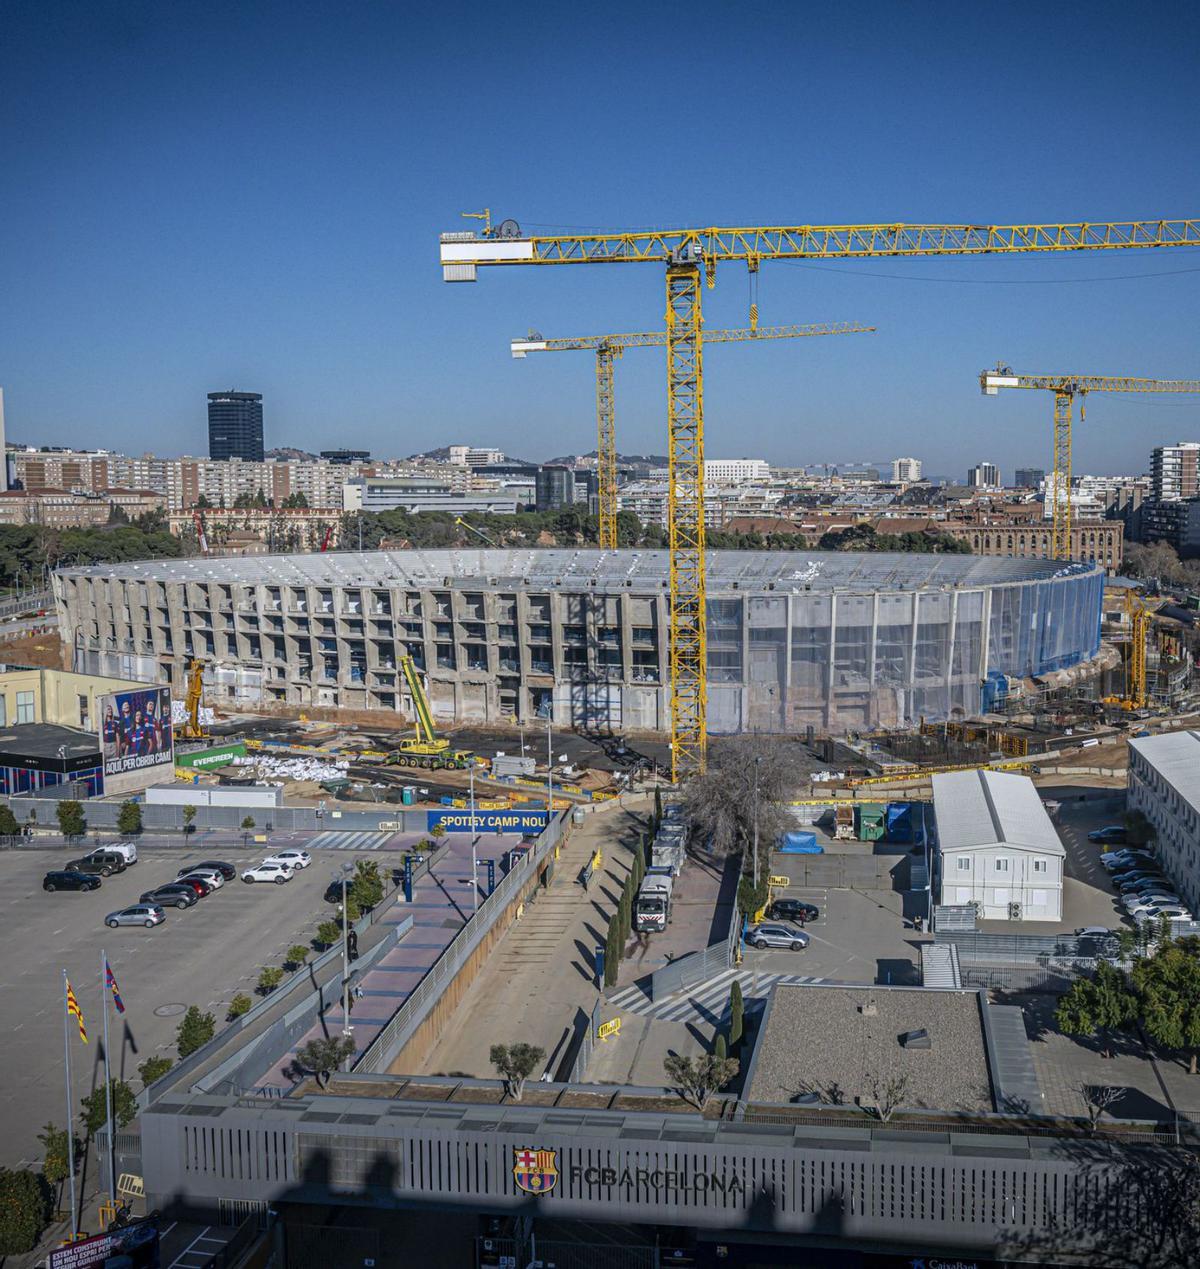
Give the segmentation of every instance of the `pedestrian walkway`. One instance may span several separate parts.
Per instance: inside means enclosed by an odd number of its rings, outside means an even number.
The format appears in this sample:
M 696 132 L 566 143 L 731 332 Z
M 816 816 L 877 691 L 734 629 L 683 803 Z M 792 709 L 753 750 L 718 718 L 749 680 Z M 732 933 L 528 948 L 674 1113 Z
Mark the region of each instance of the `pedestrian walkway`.
M 389 832 L 355 831 L 324 831 L 306 843 L 308 849 L 322 849 L 356 851 L 374 851 L 383 849 L 395 834 Z
M 656 1001 L 650 999 L 645 990 L 638 984 L 622 989 L 608 998 L 604 1012 L 606 1017 L 630 1014 L 651 1017 L 664 1021 L 679 1022 L 696 1020 L 718 1026 L 728 1018 L 730 992 L 735 981 L 741 983 L 745 1004 L 764 1001 L 775 984 L 797 985 L 821 983 L 823 979 L 810 976 L 758 972 L 746 969 L 729 969 L 714 978 Z

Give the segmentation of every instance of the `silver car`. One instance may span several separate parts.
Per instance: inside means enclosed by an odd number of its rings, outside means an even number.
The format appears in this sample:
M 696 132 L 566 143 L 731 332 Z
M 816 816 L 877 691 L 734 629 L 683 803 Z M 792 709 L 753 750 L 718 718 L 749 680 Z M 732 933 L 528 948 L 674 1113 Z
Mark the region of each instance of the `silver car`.
M 165 921 L 165 912 L 161 906 L 146 904 L 137 904 L 109 914 L 105 920 L 106 925 L 112 928 L 129 925 L 137 925 L 151 928 Z
M 752 929 L 747 936 L 748 943 L 755 948 L 785 948 L 791 950 L 803 950 L 809 945 L 809 936 L 803 931 L 781 924 L 763 924 Z

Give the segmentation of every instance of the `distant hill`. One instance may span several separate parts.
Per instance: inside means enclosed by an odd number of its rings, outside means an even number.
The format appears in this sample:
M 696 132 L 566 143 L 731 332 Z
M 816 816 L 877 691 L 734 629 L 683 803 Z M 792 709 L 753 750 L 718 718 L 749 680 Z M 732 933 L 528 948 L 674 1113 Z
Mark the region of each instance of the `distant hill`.
M 264 459 L 269 460 L 317 461 L 319 455 L 294 447 L 277 447 L 264 451 Z

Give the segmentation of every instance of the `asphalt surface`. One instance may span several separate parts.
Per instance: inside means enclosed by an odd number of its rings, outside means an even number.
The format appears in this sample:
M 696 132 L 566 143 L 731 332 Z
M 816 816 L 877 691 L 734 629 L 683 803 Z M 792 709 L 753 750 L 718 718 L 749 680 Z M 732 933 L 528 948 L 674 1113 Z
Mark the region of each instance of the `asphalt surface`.
M 167 909 L 166 922 L 154 928 L 104 926 L 105 915 L 137 901 L 141 893 L 174 878 L 184 864 L 218 856 L 240 868 L 263 858 L 263 849 L 246 850 L 139 850 L 140 863 L 104 881 L 98 891 L 45 893 L 40 885 L 47 870 L 64 862 L 49 851 L 11 851 L 0 854 L 0 910 L 8 911 L 0 932 L 0 989 L 6 1002 L 7 1021 L 0 1047 L 6 1079 L 6 1130 L 0 1142 L 0 1164 L 40 1161 L 42 1149 L 36 1135 L 48 1121 L 62 1126 L 65 1109 L 62 971 L 65 967 L 83 1013 L 90 1043 L 81 1044 L 76 1030 L 71 1033 L 72 1106 L 102 1082 L 103 1026 L 100 963 L 103 948 L 115 974 L 126 1010 L 122 1018 L 109 1011 L 113 1074 L 140 1088 L 136 1067 L 154 1054 L 175 1057 L 175 1030 L 188 1004 L 213 1013 L 219 1026 L 235 993 L 253 994 L 261 967 L 282 964 L 287 947 L 313 938 L 317 924 L 331 913 L 322 898 L 334 866 L 355 856 L 345 852 L 318 855 L 312 866 L 284 885 L 248 885 L 235 878 L 188 910 Z M 93 1159 L 89 1184 L 97 1182 Z

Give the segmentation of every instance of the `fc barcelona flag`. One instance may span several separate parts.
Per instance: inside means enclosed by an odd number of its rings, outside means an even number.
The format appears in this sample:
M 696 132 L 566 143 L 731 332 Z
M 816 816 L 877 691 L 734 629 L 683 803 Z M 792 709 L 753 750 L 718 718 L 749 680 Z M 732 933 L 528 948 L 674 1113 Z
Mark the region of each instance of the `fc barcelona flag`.
M 74 1017 L 77 1023 L 81 1040 L 86 1044 L 88 1040 L 81 1009 L 70 985 L 66 979 L 66 1007 L 68 1015 Z
M 124 1014 L 125 1008 L 119 992 L 116 980 L 109 964 L 106 959 L 105 964 L 105 982 L 106 988 L 110 990 L 112 994 L 114 1003 L 118 1014 Z

